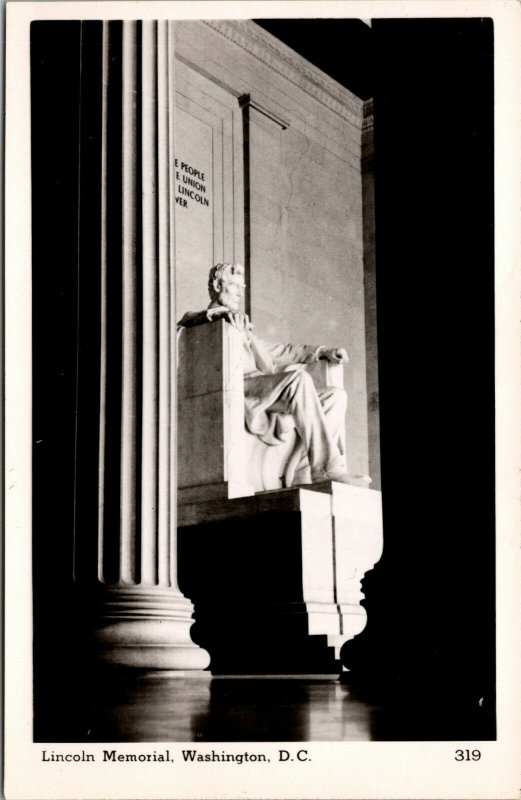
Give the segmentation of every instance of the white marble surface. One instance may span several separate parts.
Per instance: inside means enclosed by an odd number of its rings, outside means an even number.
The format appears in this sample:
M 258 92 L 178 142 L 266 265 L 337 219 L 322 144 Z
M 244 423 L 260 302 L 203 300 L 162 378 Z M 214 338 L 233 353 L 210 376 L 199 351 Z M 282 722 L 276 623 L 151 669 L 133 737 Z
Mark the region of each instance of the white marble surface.
M 279 611 L 287 619 L 294 613 L 296 626 L 305 611 L 309 636 L 326 635 L 328 643 L 338 655 L 342 645 L 362 631 L 366 624 L 367 616 L 362 604 L 361 580 L 380 558 L 383 544 L 381 495 L 378 491 L 329 481 L 312 487 L 283 489 L 230 500 L 195 502 L 179 508 L 179 525 L 184 526 L 195 526 L 235 520 L 244 520 L 245 537 L 248 535 L 248 520 L 264 516 L 266 526 L 279 525 L 284 513 L 293 512 L 299 515 L 299 535 L 291 566 L 300 563 L 302 593 L 294 597 L 293 603 L 282 604 Z M 255 573 L 255 564 L 250 564 L 248 568 L 252 570 L 252 580 L 256 582 L 262 578 Z M 284 538 L 286 531 L 280 527 L 279 536 Z M 265 573 L 264 579 L 269 585 L 270 575 Z M 275 551 L 272 559 L 280 558 Z

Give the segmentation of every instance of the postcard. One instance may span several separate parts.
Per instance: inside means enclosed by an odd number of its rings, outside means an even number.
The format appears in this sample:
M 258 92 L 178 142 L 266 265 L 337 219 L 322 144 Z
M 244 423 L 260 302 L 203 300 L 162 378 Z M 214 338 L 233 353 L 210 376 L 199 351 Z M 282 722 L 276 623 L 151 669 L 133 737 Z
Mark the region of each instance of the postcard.
M 519 796 L 521 751 L 520 632 L 520 171 L 519 3 L 370 0 L 224 2 L 12 2 L 6 5 L 5 242 L 5 795 L 8 800 L 49 800 L 282 798 L 512 800 Z

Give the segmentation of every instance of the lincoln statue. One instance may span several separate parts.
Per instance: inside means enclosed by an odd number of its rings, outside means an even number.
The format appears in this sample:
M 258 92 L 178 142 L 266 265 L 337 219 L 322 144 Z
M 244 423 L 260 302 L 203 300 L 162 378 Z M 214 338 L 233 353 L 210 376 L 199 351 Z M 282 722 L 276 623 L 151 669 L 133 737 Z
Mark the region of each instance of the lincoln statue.
M 331 480 L 348 483 L 343 435 L 347 398 L 345 389 L 334 387 L 318 390 L 303 365 L 325 359 L 336 364 L 348 363 L 346 349 L 302 344 L 273 344 L 259 339 L 253 332 L 253 327 L 248 317 L 240 308 L 245 287 L 243 267 L 239 264 L 219 263 L 210 270 L 208 286 L 211 302 L 205 311 L 186 313 L 178 324 L 182 327 L 190 327 L 204 323 L 224 319 L 242 334 L 245 402 L 245 422 L 247 429 L 267 443 L 275 443 L 277 436 L 277 418 L 282 414 L 290 414 L 303 446 L 303 456 L 297 470 L 309 465 L 312 482 Z

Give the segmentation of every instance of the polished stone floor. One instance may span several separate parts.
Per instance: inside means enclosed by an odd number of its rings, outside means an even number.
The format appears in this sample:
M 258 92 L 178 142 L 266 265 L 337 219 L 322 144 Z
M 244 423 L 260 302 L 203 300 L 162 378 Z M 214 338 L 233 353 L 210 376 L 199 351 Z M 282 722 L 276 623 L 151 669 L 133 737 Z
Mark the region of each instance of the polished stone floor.
M 428 688 L 423 696 L 415 692 L 365 692 L 345 679 L 341 681 L 330 676 L 260 677 L 181 677 L 168 672 L 117 671 L 101 676 L 93 676 L 80 692 L 69 694 L 56 687 L 55 694 L 47 692 L 36 712 L 35 741 L 147 742 L 303 741 L 437 740 L 494 738 L 493 719 L 489 710 L 478 702 L 456 703 L 454 698 Z

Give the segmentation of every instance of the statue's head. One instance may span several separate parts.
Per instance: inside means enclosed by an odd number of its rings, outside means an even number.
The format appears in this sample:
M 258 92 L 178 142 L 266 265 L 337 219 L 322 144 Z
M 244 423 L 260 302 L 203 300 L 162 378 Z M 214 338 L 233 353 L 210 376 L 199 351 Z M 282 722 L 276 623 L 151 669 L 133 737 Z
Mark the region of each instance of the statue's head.
M 244 269 L 241 264 L 219 263 L 212 268 L 209 274 L 208 289 L 212 303 L 222 305 L 234 311 L 238 311 L 240 306 L 245 286 L 244 277 Z

